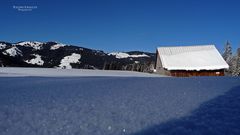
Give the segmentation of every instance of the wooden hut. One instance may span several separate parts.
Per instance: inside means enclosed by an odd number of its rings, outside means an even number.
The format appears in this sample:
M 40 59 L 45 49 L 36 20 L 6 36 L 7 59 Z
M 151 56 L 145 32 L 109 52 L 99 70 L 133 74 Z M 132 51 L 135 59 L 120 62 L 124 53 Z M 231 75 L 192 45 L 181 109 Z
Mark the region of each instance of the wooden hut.
M 222 57 L 214 45 L 202 45 L 200 46 L 188 46 L 166 47 L 161 47 L 157 48 L 156 55 L 156 61 L 155 68 L 157 73 L 170 76 L 182 77 L 199 76 L 224 76 L 224 69 L 228 69 L 229 67 L 228 65 Z

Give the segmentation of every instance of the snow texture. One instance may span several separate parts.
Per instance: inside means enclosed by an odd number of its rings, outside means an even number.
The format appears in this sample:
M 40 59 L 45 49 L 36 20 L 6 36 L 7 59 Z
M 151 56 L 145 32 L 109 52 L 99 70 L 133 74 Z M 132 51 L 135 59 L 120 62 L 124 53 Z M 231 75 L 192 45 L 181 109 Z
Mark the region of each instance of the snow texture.
M 240 122 L 240 85 L 240 78 L 214 77 L 184 78 L 174 78 L 170 77 L 156 78 L 126 77 L 65 77 L 61 78 L 45 77 L 0 77 L 0 135 L 29 135 L 27 134 L 35 135 L 78 135 L 97 135 L 152 134 L 176 134 L 193 135 L 206 134 L 223 135 L 227 134 L 238 135 L 240 132 L 239 126 Z
M 8 49 L 3 52 L 4 55 L 8 55 L 13 57 L 19 55 L 17 56 L 22 56 L 22 54 L 21 50 L 20 50 L 16 47 L 14 46 Z
M 0 49 L 5 49 L 6 48 L 6 44 L 4 44 L 0 43 Z
M 240 130 L 239 126 L 240 122 L 240 103 L 239 105 L 240 99 L 240 86 L 238 86 L 233 88 L 224 94 L 199 106 L 196 110 L 192 111 L 191 115 L 177 119 L 171 120 L 167 122 L 155 125 L 154 125 L 132 135 L 231 135 L 240 135 Z
M 55 50 L 65 46 L 64 44 L 56 44 L 52 46 L 51 46 L 50 50 Z
M 40 42 L 33 41 L 35 42 L 28 41 L 24 41 L 26 42 L 22 42 L 15 44 L 17 45 L 30 47 L 34 48 L 36 50 L 40 50 L 42 47 L 42 43 Z
M 32 55 L 36 57 L 30 60 L 26 60 L 25 62 L 30 64 L 43 65 L 44 63 L 44 62 L 41 58 L 41 56 L 37 54 L 34 54 Z
M 113 55 L 117 58 L 119 59 L 126 58 L 132 58 L 145 57 L 151 57 L 145 54 L 134 55 L 130 55 L 126 53 L 120 52 L 114 52 L 112 53 L 107 54 L 109 55 Z
M 160 57 L 162 64 L 163 68 L 165 68 L 169 70 L 209 70 L 226 69 L 230 67 L 228 65 L 217 50 L 214 45 L 205 45 L 203 46 L 190 46 L 170 47 L 159 47 L 158 49 L 158 53 Z
M 71 63 L 79 63 L 79 61 L 81 57 L 81 55 L 80 54 L 72 53 L 73 54 L 69 56 L 65 56 L 61 61 L 61 64 L 59 66 L 60 68 L 65 69 L 72 69 Z
M 0 70 L 0 77 L 12 77 L 25 76 L 52 77 L 85 77 L 90 76 L 107 77 L 163 77 L 162 75 L 145 73 L 140 72 L 128 71 L 107 70 L 98 70 L 80 69 L 69 69 L 67 70 L 63 69 L 45 68 L 24 68 L 6 67 L 1 67 Z

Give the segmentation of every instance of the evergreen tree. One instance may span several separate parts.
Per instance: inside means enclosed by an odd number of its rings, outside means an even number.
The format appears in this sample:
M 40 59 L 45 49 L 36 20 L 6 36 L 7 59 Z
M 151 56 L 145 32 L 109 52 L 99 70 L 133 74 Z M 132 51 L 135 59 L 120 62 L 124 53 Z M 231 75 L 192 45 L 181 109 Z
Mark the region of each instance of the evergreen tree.
M 232 63 L 231 67 L 229 64 L 230 67 L 228 68 L 231 69 L 232 72 L 231 72 L 232 73 L 228 75 L 237 76 L 238 72 L 237 74 L 237 57 L 235 54 L 232 58 L 232 62 L 231 65 Z M 230 71 L 227 72 L 229 73 Z
M 231 45 L 229 41 L 227 41 L 226 45 L 225 43 L 225 47 L 222 57 L 223 55 L 224 60 L 226 61 L 229 66 L 229 69 L 225 71 L 227 75 L 232 75 L 233 73 L 234 67 L 233 66 L 233 62 L 232 49 Z
M 237 53 L 237 72 L 238 74 L 236 75 L 240 76 L 240 48 L 238 48 Z
M 229 41 L 226 42 L 228 43 L 226 43 L 223 55 L 224 60 L 228 63 L 231 61 L 232 57 L 232 49 L 231 45 Z
M 240 48 L 238 48 L 236 56 L 234 57 L 233 68 L 233 76 L 240 76 Z

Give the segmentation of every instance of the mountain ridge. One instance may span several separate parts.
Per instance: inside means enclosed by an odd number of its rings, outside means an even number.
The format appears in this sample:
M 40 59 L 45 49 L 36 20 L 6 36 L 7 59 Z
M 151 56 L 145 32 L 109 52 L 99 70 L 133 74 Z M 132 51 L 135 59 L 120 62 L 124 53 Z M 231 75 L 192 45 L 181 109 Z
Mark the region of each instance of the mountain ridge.
M 0 66 L 11 67 L 33 67 L 56 68 L 63 68 L 69 69 L 73 68 L 82 69 L 93 69 L 116 70 L 128 70 L 144 72 L 152 72 L 153 70 L 155 59 L 155 54 L 153 53 L 139 51 L 117 52 L 107 53 L 102 50 L 98 50 L 81 47 L 74 45 L 65 44 L 54 41 L 43 42 L 33 41 L 22 41 L 14 43 L 7 42 L 3 41 L 0 41 Z

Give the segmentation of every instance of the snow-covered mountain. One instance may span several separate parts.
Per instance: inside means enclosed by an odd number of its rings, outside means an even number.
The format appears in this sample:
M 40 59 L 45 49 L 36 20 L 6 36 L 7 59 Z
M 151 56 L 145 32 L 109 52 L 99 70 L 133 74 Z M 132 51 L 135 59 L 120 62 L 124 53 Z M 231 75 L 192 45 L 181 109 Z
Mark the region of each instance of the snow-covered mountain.
M 16 67 L 31 67 L 64 68 L 69 69 L 74 68 L 95 69 L 118 70 L 131 70 L 149 72 L 153 67 L 155 59 L 155 53 L 150 53 L 137 51 L 125 52 L 119 52 L 107 53 L 103 51 L 99 50 L 89 49 L 87 48 L 64 44 L 56 42 L 46 42 L 26 41 L 23 41 L 16 43 L 0 42 L 0 66 Z

